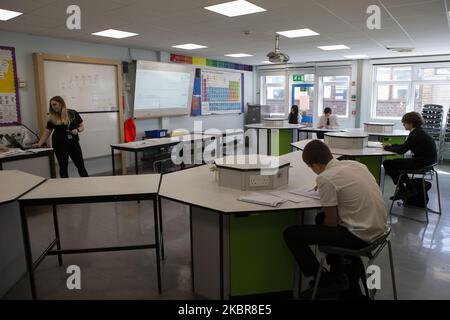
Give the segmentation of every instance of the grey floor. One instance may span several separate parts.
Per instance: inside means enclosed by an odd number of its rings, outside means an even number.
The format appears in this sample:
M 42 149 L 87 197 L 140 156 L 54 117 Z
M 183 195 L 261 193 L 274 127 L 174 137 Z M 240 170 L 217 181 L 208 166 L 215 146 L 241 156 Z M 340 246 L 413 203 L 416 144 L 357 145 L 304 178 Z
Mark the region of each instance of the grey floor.
M 64 256 L 64 266 L 59 268 L 56 257 L 47 257 L 36 271 L 38 294 L 40 299 L 200 299 L 191 291 L 190 250 L 190 243 L 188 207 L 171 201 L 162 201 L 166 258 L 162 263 L 163 295 L 158 295 L 156 283 L 156 267 L 154 250 L 147 250 L 71 255 Z M 393 227 L 393 236 L 392 240 L 399 299 L 450 299 L 450 218 L 448 214 L 450 206 L 450 166 L 440 166 L 440 184 L 443 214 L 439 220 L 437 215 L 430 214 L 430 224 L 411 221 L 400 217 Z M 118 203 L 60 206 L 58 210 L 62 237 L 63 248 L 137 244 L 154 241 L 152 202 L 127 202 Z M 34 253 L 45 248 L 53 234 L 51 216 L 47 208 L 33 208 L 29 220 Z M 375 263 L 381 267 L 382 279 L 382 288 L 377 294 L 377 299 L 392 299 L 392 294 L 387 249 Z M 73 264 L 81 267 L 81 290 L 68 290 L 66 286 L 66 267 Z M 28 279 L 24 276 L 2 299 L 30 299 Z M 420 218 L 425 216 L 416 210 L 395 206 L 397 212 Z M 393 189 L 392 182 L 386 179 L 385 187 L 386 205 L 390 204 L 388 198 Z M 437 208 L 435 183 L 430 194 L 430 207 Z

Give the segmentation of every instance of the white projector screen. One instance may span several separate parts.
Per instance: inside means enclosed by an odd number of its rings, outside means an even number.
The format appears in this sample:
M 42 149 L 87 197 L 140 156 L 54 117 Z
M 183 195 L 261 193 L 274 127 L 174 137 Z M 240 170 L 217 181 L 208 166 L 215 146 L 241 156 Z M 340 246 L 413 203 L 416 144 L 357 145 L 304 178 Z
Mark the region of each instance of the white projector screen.
M 137 61 L 136 68 L 136 76 L 134 102 L 134 118 L 150 118 L 166 116 L 173 116 L 186 115 L 190 114 L 195 73 L 195 69 L 191 66 L 145 61 Z

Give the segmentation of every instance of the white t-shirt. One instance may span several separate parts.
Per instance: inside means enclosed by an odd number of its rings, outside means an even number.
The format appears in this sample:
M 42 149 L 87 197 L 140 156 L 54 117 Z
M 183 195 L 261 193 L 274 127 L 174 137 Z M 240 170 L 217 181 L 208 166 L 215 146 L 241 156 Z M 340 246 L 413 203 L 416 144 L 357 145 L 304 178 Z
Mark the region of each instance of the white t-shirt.
M 336 115 L 332 114 L 329 116 L 330 124 L 331 125 L 327 126 L 327 117 L 324 115 L 322 115 L 319 119 L 319 126 L 321 126 L 327 129 L 335 129 L 339 127 L 338 118 Z
M 339 161 L 333 158 L 328 164 L 324 172 L 317 176 L 316 181 L 321 198 L 321 202 L 324 207 L 330 207 L 337 206 L 338 210 L 339 225 L 346 227 L 349 231 L 364 241 L 370 242 L 374 240 L 386 231 L 387 227 L 387 212 L 380 189 L 375 179 L 364 164 L 354 161 L 349 160 Z

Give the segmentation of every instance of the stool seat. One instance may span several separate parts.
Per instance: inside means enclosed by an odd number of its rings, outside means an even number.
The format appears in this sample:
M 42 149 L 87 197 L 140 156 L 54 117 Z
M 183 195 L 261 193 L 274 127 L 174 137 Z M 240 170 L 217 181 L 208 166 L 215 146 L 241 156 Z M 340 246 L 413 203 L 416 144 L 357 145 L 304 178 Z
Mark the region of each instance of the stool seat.
M 372 242 L 365 247 L 361 249 L 355 250 L 346 248 L 331 246 L 326 246 L 320 245 L 318 246 L 319 250 L 323 253 L 329 254 L 333 254 L 349 256 L 360 256 L 367 257 L 370 259 L 373 257 L 372 252 L 374 251 L 381 245 L 386 241 L 390 234 L 391 230 L 390 227 L 388 230 Z
M 436 166 L 437 166 L 437 163 L 431 165 L 418 169 L 399 170 L 399 173 L 404 174 L 425 174 L 431 171 L 434 171 Z

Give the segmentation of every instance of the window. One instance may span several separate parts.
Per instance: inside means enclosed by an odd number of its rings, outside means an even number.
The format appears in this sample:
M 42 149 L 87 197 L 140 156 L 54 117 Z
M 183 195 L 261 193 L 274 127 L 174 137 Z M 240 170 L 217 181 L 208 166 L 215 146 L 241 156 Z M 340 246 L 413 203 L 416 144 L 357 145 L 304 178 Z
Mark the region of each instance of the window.
M 372 106 L 372 118 L 378 118 L 399 119 L 409 110 L 411 90 L 412 70 L 412 66 L 381 66 L 375 68 L 374 99 Z
M 270 76 L 261 76 L 261 104 L 270 106 L 270 110 L 267 110 L 272 114 L 286 115 L 287 98 L 285 84 L 286 79 L 284 75 L 278 75 Z
M 450 63 L 431 63 L 429 64 L 419 64 L 404 66 L 378 66 L 374 67 L 374 72 L 375 78 L 373 90 L 373 99 L 371 113 L 372 118 L 386 118 L 400 120 L 404 113 L 412 111 L 421 112 L 424 104 L 440 104 L 447 110 L 450 105 Z
M 322 99 L 321 97 L 322 106 L 318 112 L 320 116 L 324 109 L 328 107 L 332 109 L 333 113 L 338 116 L 347 117 L 348 115 L 349 88 L 350 76 L 323 76 L 321 79 Z

